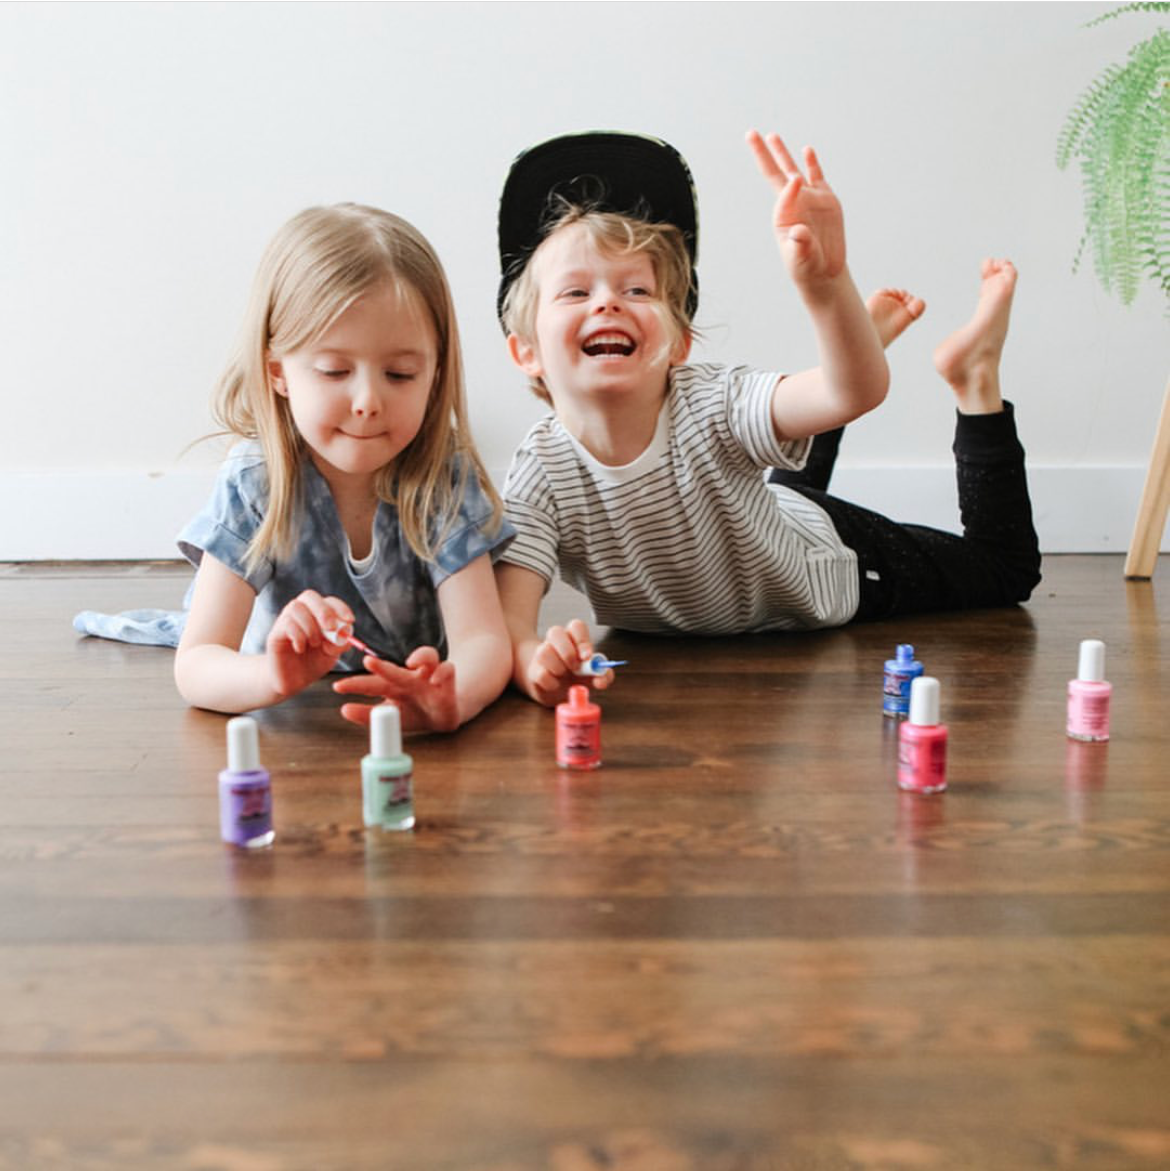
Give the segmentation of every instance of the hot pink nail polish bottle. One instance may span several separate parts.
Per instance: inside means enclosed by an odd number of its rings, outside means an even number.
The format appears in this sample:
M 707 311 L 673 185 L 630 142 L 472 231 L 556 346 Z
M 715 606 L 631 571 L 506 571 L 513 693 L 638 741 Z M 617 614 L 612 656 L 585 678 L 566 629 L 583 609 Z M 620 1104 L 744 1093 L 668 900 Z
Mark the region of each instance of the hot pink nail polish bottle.
M 911 682 L 908 720 L 899 728 L 898 785 L 904 790 L 925 794 L 943 791 L 946 787 L 946 750 L 948 734 L 947 727 L 939 722 L 939 682 L 935 677 L 920 676 Z
M 1075 740 L 1095 742 L 1108 741 L 1110 733 L 1110 708 L 1112 685 L 1104 679 L 1105 644 L 1099 640 L 1083 640 L 1080 645 L 1077 677 L 1068 683 L 1067 735 Z

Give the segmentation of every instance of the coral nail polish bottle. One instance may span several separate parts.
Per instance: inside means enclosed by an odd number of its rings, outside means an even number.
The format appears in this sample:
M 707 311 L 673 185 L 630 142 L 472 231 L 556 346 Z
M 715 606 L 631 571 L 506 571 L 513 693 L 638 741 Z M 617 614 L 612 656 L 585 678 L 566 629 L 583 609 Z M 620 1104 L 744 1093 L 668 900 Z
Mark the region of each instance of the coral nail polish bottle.
M 1110 710 L 1112 685 L 1104 679 L 1105 645 L 1101 640 L 1089 639 L 1080 643 L 1077 677 L 1068 683 L 1067 736 L 1075 740 L 1095 742 L 1108 741 L 1110 733 Z
M 947 787 L 946 768 L 947 727 L 939 722 L 939 681 L 932 677 L 922 676 L 912 681 L 910 692 L 909 719 L 899 727 L 898 786 L 904 790 L 925 794 L 943 791 Z
M 921 676 L 923 672 L 923 664 L 914 658 L 914 646 L 907 644 L 898 644 L 896 648 L 896 658 L 885 661 L 883 683 L 883 715 L 897 719 L 904 719 L 908 715 L 910 690 L 913 680 Z
M 232 718 L 227 725 L 227 743 L 228 765 L 218 776 L 221 836 L 226 843 L 250 849 L 268 846 L 274 839 L 270 776 L 260 765 L 257 726 L 253 717 Z
M 412 758 L 402 751 L 401 719 L 398 707 L 388 701 L 372 709 L 370 727 L 370 752 L 361 761 L 363 804 L 363 821 L 366 826 L 393 831 L 409 830 L 416 824 L 413 806 Z
M 560 768 L 578 770 L 595 769 L 601 765 L 600 739 L 601 710 L 599 706 L 589 700 L 589 689 L 581 684 L 570 687 L 568 701 L 558 705 L 556 709 L 556 761 Z

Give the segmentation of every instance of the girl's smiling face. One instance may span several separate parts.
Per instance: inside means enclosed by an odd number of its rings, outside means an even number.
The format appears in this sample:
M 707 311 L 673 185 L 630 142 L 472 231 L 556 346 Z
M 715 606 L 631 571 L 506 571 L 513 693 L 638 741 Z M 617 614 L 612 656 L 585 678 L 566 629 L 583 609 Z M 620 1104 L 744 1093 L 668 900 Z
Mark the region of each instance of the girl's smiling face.
M 421 426 L 437 371 L 437 343 L 434 328 L 417 294 L 407 286 L 397 287 L 388 283 L 374 287 L 351 304 L 316 341 L 296 351 L 268 359 L 268 371 L 274 391 L 287 398 L 294 423 L 311 452 L 314 463 L 331 484 L 333 475 L 370 477 L 393 460 L 414 440 Z
M 684 359 L 688 345 L 670 339 L 659 297 L 654 265 L 644 252 L 615 253 L 599 250 L 581 225 L 568 225 L 547 238 L 533 258 L 538 291 L 533 340 L 525 341 L 512 334 L 509 342 L 515 362 L 531 377 L 541 377 L 555 404 L 603 394 L 664 394 L 669 366 Z

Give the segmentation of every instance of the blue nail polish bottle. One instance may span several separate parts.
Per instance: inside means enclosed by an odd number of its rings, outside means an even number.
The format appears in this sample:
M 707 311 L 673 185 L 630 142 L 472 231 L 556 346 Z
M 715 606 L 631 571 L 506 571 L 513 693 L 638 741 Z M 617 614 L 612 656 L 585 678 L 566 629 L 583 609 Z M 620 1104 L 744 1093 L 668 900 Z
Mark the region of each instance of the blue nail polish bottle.
M 883 715 L 897 719 L 906 719 L 909 714 L 911 685 L 914 679 L 923 675 L 923 664 L 914 658 L 914 646 L 907 644 L 901 644 L 896 647 L 896 658 L 885 661 L 883 688 Z

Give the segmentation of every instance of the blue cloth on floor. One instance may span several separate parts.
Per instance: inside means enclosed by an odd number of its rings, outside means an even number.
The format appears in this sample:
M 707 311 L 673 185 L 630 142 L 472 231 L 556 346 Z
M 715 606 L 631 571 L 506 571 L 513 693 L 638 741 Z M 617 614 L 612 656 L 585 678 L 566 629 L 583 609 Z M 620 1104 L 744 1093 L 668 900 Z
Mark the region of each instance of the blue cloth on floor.
M 131 643 L 177 648 L 185 624 L 186 612 L 155 609 L 137 609 L 118 614 L 105 614 L 87 610 L 75 615 L 72 626 L 78 633 Z

